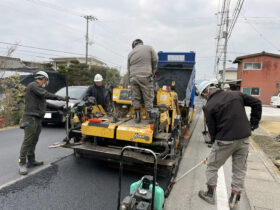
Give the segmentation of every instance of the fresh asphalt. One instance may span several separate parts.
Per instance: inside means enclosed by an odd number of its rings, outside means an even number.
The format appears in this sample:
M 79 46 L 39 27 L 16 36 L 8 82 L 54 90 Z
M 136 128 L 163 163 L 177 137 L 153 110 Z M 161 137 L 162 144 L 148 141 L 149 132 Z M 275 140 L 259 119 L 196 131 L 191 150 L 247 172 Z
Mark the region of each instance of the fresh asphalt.
M 48 163 L 51 159 L 55 161 L 48 167 L 38 172 L 8 186 L 0 189 L 0 209 L 26 209 L 30 210 L 45 209 L 65 209 L 69 210 L 73 209 L 116 209 L 117 204 L 118 186 L 118 182 L 119 172 L 117 167 L 113 168 L 108 166 L 106 162 L 84 158 L 78 159 L 73 155 L 73 151 L 69 149 L 48 149 L 41 155 L 39 155 L 40 159 L 45 159 Z M 128 194 L 130 184 L 140 179 L 143 174 L 138 174 L 130 172 L 124 172 L 122 189 L 123 193 L 122 197 Z M 56 136 L 55 134 L 63 136 L 63 128 L 58 129 L 54 128 L 44 128 L 40 140 L 41 141 L 46 138 L 50 138 Z M 16 161 L 11 161 L 13 165 L 9 170 L 10 177 L 18 178 L 17 171 L 17 165 Z M 166 185 L 169 178 L 158 178 L 159 185 Z M 16 130 L 4 131 L 7 137 L 8 133 L 13 134 L 21 131 Z M 43 145 L 38 145 L 38 148 L 42 147 L 46 147 L 52 142 L 57 142 L 53 140 L 47 143 L 46 141 Z M 1 176 L 6 176 L 4 171 L 1 171 Z M 37 153 L 40 153 L 40 149 L 38 149 Z M 54 156 L 53 152 L 58 153 Z M 16 149 L 20 149 L 18 145 Z M 11 180 L 6 178 L 4 180 Z M 53 155 L 49 157 L 46 156 Z
M 107 166 L 105 162 L 87 159 L 77 159 L 72 155 L 71 155 L 55 163 L 50 167 L 38 173 L 12 185 L 0 191 L 0 201 L 1 209 L 28 209 L 32 210 L 43 209 L 54 209 L 58 210 L 63 209 L 71 210 L 80 209 L 84 210 L 93 209 L 116 209 L 117 205 L 118 185 L 118 170 Z M 123 178 L 123 184 L 122 189 L 124 193 L 123 196 L 128 194 L 129 186 L 132 183 L 140 179 L 142 175 L 126 172 Z M 162 178 L 160 182 L 164 181 Z

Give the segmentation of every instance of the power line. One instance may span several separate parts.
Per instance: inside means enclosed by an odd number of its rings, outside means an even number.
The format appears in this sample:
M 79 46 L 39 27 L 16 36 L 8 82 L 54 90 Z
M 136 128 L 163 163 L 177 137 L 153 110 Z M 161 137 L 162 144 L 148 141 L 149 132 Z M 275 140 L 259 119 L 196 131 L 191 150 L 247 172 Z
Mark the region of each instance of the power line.
M 278 51 L 280 51 L 279 48 L 270 41 L 260 32 L 259 32 L 253 24 L 251 24 L 247 18 L 243 16 L 244 20 L 249 24 L 247 25 L 250 25 L 259 36 L 268 43 L 274 48 Z
M 108 47 L 107 47 L 104 45 L 96 41 L 94 43 L 100 47 L 108 51 L 109 52 L 110 52 L 115 55 L 122 58 L 127 58 L 125 56 L 113 50 Z
M 36 4 L 40 6 L 46 7 L 50 9 L 54 9 L 54 10 L 70 14 L 76 16 L 83 17 L 87 19 L 86 17 L 90 17 L 75 11 L 67 9 L 63 7 L 53 4 L 44 1 L 38 0 L 25 0 L 35 4 Z M 124 56 L 117 53 L 112 51 L 112 50 L 100 45 L 99 43 L 99 46 L 103 48 L 116 55 L 123 57 Z M 86 56 L 87 58 L 88 50 L 88 45 L 89 41 L 88 39 L 88 35 L 86 35 Z M 102 21 L 102 22 L 100 20 L 97 22 L 101 22 L 103 24 L 101 27 L 104 29 L 106 28 L 108 32 L 108 28 L 106 24 Z M 117 36 L 113 36 L 113 38 L 119 41 L 121 40 L 116 37 Z M 73 53 L 76 55 L 81 55 L 83 54 L 79 54 Z M 96 21 L 98 19 L 94 17 L 93 17 Z M 106 33 L 108 34 L 112 34 L 110 33 L 112 32 Z M 67 52 L 62 52 L 65 53 L 69 53 Z M 113 62 L 108 62 L 111 63 Z M 66 24 L 65 26 L 67 26 Z M 123 41 L 122 39 L 121 41 Z M 72 54 L 71 52 L 70 54 Z M 87 24 L 88 26 L 88 23 Z M 127 41 L 127 38 L 126 39 Z
M 25 0 L 32 3 L 37 4 L 40 6 L 47 7 L 47 8 L 56 10 L 62 12 L 70 13 L 72 15 L 86 18 L 87 20 L 87 28 L 88 26 L 88 20 L 89 20 L 92 18 L 93 20 L 97 20 L 97 18 L 93 16 L 85 16 L 85 15 L 72 10 L 67 9 L 63 7 L 53 4 L 39 0 Z M 88 36 L 87 34 L 86 37 L 86 56 L 87 58 L 88 50 L 88 46 L 89 40 L 88 41 Z M 123 56 L 119 54 L 114 52 L 111 50 L 103 46 L 102 47 L 105 49 L 115 54 L 116 55 Z M 105 25 L 106 25 L 103 21 L 102 23 Z M 87 18 L 87 17 L 91 17 L 88 19 Z M 77 55 L 81 55 L 83 54 L 79 54 Z M 105 28 L 104 26 L 101 27 Z M 65 25 L 66 26 L 68 27 L 69 26 Z M 114 38 L 116 38 L 115 35 Z M 98 45 L 102 46 L 100 44 Z M 100 20 L 99 22 L 101 22 Z M 88 32 L 86 33 L 88 34 Z M 109 34 L 111 34 L 110 32 Z
M 81 17 L 85 17 L 87 16 L 83 14 L 69 9 L 64 8 L 64 7 L 49 3 L 50 2 L 47 2 L 39 0 L 26 0 L 26 1 L 36 4 L 40 6 L 46 7 L 50 9 L 54 9 L 54 10 L 70 14 L 76 16 Z M 105 22 L 101 20 L 97 21 L 101 23 L 104 25 L 100 27 L 103 27 L 104 30 L 106 27 L 108 32 L 108 28 L 111 28 L 109 27 L 108 26 L 108 25 L 104 23 Z M 125 38 L 126 41 L 127 39 L 127 37 L 123 37 Z M 114 35 L 113 37 L 116 39 L 116 38 Z M 112 33 L 107 33 L 110 34 Z M 121 36 L 123 36 L 122 34 Z
M 27 1 L 40 6 L 46 7 L 50 9 L 54 9 L 54 10 L 62 12 L 76 16 L 82 17 L 85 15 L 83 14 L 73 10 L 68 9 L 64 7 L 60 6 L 47 2 L 39 0 L 25 0 Z
M 115 36 L 115 34 L 112 29 L 112 27 L 110 31 L 110 27 L 106 26 L 108 25 L 104 23 L 105 22 L 99 19 L 99 21 L 97 21 L 97 27 L 99 22 L 100 23 L 102 24 L 98 25 L 102 27 L 99 27 L 107 34 L 105 35 L 110 35 L 112 34 L 111 38 L 117 41 L 118 42 L 127 43 L 127 42 L 129 39 L 123 35 L 122 34 L 118 34 L 121 36 Z
M 227 47 L 229 39 L 231 35 L 238 18 L 244 2 L 244 0 L 238 0 L 236 4 L 235 8 L 232 14 L 232 21 L 230 25 L 229 24 L 229 11 L 231 0 L 223 0 L 223 5 L 222 3 L 221 11 L 218 11 L 218 14 L 222 14 L 220 16 L 220 23 L 218 26 L 218 31 L 216 49 L 216 53 L 214 67 L 214 72 L 217 74 L 219 70 L 220 61 L 223 61 L 223 80 L 224 82 L 224 77 L 226 66 Z M 222 43 L 221 39 L 225 40 Z M 221 59 L 222 55 L 225 58 Z M 219 7 L 217 8 L 220 8 L 220 3 L 219 1 Z M 218 18 L 218 23 L 219 21 L 219 16 Z
M 235 12 L 236 11 L 233 15 L 233 21 L 229 29 L 229 33 L 228 38 L 230 38 L 232 32 L 234 27 L 239 15 L 243 5 L 244 1 L 245 0 L 239 0 L 237 4 L 236 8 Z
M 20 52 L 24 52 L 36 54 L 45 55 L 58 57 L 62 55 L 53 54 L 38 52 L 34 51 L 24 50 L 16 49 L 15 53 L 17 53 L 19 51 Z M 6 49 L 8 48 L 0 47 L 2 49 Z
M 43 48 L 39 47 L 31 46 L 27 45 L 17 44 L 5 42 L 0 41 L 0 44 L 12 45 L 16 45 L 22 47 L 36 49 L 55 52 L 68 53 L 66 54 L 80 55 L 84 56 L 84 54 L 71 52 L 64 51 L 52 49 Z M 114 65 L 120 66 L 122 66 L 118 64 L 101 58 L 97 57 L 98 56 L 89 55 L 89 57 L 97 59 L 106 63 L 110 63 Z
M 80 55 L 84 56 L 84 54 L 79 53 L 75 53 L 66 51 L 58 50 L 51 49 L 38 47 L 26 45 L 18 44 L 11 43 L 5 42 L 0 41 L 1 44 L 11 45 L 15 45 L 27 48 L 29 48 L 43 50 L 47 51 L 58 52 L 68 54 L 76 55 Z

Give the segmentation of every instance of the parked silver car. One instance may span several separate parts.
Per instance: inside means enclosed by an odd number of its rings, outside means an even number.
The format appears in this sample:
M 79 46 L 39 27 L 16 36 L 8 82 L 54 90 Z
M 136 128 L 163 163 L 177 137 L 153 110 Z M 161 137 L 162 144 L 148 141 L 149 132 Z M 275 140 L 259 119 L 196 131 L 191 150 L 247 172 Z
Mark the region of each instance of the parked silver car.
M 66 107 L 66 103 L 65 101 L 51 100 L 47 100 L 47 109 L 45 115 L 43 119 L 43 125 L 52 124 L 61 124 L 65 123 L 65 120 L 64 111 Z M 88 86 L 69 86 L 68 89 L 69 100 L 69 104 L 68 104 L 70 108 L 74 107 L 77 104 L 84 98 L 86 91 L 88 88 Z M 64 97 L 66 96 L 66 86 L 55 93 L 57 95 Z

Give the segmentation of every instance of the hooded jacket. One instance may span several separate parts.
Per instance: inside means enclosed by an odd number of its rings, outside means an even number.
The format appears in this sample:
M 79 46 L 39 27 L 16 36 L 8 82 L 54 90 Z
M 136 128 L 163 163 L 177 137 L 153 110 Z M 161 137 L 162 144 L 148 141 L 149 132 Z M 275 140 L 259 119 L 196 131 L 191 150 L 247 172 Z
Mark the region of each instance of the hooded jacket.
M 210 95 L 204 108 L 204 112 L 206 119 L 206 121 L 212 141 L 217 140 L 229 141 L 236 140 L 248 137 L 251 135 L 251 125 L 258 125 L 261 118 L 262 110 L 262 105 L 260 100 L 256 98 L 238 91 L 232 91 L 228 92 L 221 90 L 219 90 Z M 251 108 L 250 123 L 248 120 L 245 110 L 245 106 L 250 106 Z

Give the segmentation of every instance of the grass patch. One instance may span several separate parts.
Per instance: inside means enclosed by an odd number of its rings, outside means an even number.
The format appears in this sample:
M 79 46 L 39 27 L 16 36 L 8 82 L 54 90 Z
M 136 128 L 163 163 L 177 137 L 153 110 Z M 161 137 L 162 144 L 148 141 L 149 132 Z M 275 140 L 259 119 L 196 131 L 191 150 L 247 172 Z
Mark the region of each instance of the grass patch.
M 280 142 L 278 142 L 273 138 L 269 136 L 257 135 L 252 135 L 253 140 L 257 143 L 267 156 L 273 161 L 278 157 L 280 157 Z
M 280 133 L 280 122 L 278 121 L 261 121 L 260 126 L 261 124 L 261 128 L 262 127 L 274 137 L 275 136 L 279 135 Z

